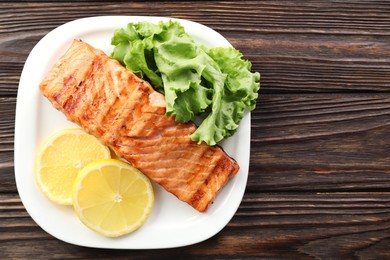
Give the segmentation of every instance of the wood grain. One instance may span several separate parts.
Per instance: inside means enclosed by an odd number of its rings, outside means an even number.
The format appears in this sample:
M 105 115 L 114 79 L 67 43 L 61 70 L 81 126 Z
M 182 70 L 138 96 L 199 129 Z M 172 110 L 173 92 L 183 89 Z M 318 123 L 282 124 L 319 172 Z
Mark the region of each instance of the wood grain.
M 103 259 L 154 258 L 192 258 L 337 259 L 390 259 L 390 158 L 389 154 L 390 108 L 390 1 L 321 1 L 138 1 L 126 2 L 82 1 L 58 2 L 29 0 L 17 2 L 0 1 L 0 126 L 0 259 Z M 155 250 L 110 250 L 78 247 L 56 239 L 41 229 L 31 218 L 24 208 L 17 193 L 14 175 L 14 127 L 18 85 L 23 66 L 30 52 L 38 41 L 56 27 L 75 19 L 102 15 L 142 15 L 165 16 L 187 19 L 209 26 L 223 35 L 253 63 L 252 70 L 261 72 L 261 90 L 256 109 L 252 112 L 251 151 L 248 183 L 245 196 L 235 216 L 220 233 L 199 244 L 175 249 Z
M 0 94 L 15 94 L 19 75 L 24 62 L 32 48 L 44 35 L 54 28 L 72 20 L 88 16 L 109 15 L 147 15 L 168 16 L 192 20 L 207 25 L 221 33 L 253 63 L 253 70 L 262 72 L 262 93 L 343 92 L 388 92 L 390 88 L 390 11 L 390 3 L 383 1 L 373 1 L 369 4 L 365 1 L 354 1 L 354 5 L 341 1 L 323 1 L 294 3 L 290 1 L 274 1 L 202 2 L 191 2 L 191 9 L 188 2 L 116 3 L 58 3 L 0 3 L 0 54 L 8 59 L 0 64 L 0 74 L 8 73 Z M 11 6 L 14 12 L 9 12 Z
M 82 248 L 64 243 L 51 237 L 37 226 L 25 211 L 17 196 L 0 194 L 0 254 L 1 258 L 22 257 L 27 255 L 32 258 L 49 258 L 74 259 L 102 259 L 108 257 L 112 259 L 126 259 L 126 257 L 142 257 L 146 254 L 150 257 L 204 257 L 208 258 L 255 257 L 286 259 L 338 258 L 349 259 L 356 257 L 369 258 L 375 253 L 377 257 L 386 258 L 390 257 L 388 249 L 390 245 L 390 193 L 376 193 L 364 194 L 360 193 L 338 194 L 307 193 L 291 194 L 266 194 L 247 193 L 238 211 L 227 227 L 204 243 L 170 250 L 140 250 L 122 251 Z
M 262 95 L 258 101 L 257 108 L 252 114 L 252 134 L 250 175 L 248 189 L 269 191 L 278 190 L 376 190 L 390 189 L 390 159 L 388 151 L 390 144 L 388 133 L 390 129 L 390 94 L 312 94 L 290 95 Z

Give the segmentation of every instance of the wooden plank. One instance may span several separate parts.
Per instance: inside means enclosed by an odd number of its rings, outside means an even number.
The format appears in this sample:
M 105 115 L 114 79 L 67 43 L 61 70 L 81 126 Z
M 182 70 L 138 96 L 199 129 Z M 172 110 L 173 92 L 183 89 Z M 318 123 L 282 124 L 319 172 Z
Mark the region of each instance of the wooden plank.
M 390 92 L 390 4 L 385 1 L 357 1 L 352 5 L 341 1 L 309 2 L 270 1 L 264 2 L 255 1 L 223 2 L 201 2 L 191 3 L 191 9 L 188 2 L 118 3 L 80 3 L 76 5 L 72 3 L 0 3 L 0 54 L 3 58 L 0 65 L 0 95 L 15 95 L 22 66 L 33 46 L 48 32 L 58 26 L 72 20 L 88 16 L 113 14 L 118 15 L 159 15 L 188 19 L 205 24 L 221 33 L 253 63 L 253 70 L 262 73 L 262 93 L 343 92 Z
M 252 134 L 250 175 L 248 186 L 250 190 L 266 191 L 287 190 L 341 190 L 386 189 L 390 188 L 389 176 L 390 172 L 390 160 L 388 149 L 390 142 L 388 135 L 390 128 L 390 96 L 386 94 L 353 94 L 305 95 L 264 95 L 260 98 L 256 109 L 252 114 Z
M 387 35 L 382 37 L 372 36 L 330 35 L 319 35 L 297 34 L 292 29 L 291 34 L 268 34 L 264 35 L 258 34 L 239 35 L 235 34 L 229 38 L 233 45 L 244 53 L 246 58 L 252 62 L 253 70 L 261 72 L 261 93 L 319 93 L 378 92 L 388 92 L 390 88 L 390 39 Z
M 388 249 L 390 245 L 390 193 L 381 193 L 323 194 L 319 193 L 259 194 L 248 192 L 245 196 L 243 201 L 235 216 L 231 221 L 222 231 L 205 242 L 190 246 L 174 249 L 154 250 L 146 252 L 149 257 L 191 256 L 196 257 L 206 256 L 212 258 L 249 257 L 262 257 L 284 259 L 310 259 L 314 257 L 324 259 L 338 258 L 349 259 L 355 257 L 365 258 L 374 256 L 378 259 L 390 257 Z M 138 257 L 145 256 L 146 251 L 141 250 L 123 251 L 89 249 L 66 244 L 50 236 L 40 229 L 27 214 L 17 196 L 0 193 L 0 254 L 3 259 L 23 257 L 27 255 L 31 258 L 38 258 L 42 255 L 50 253 L 58 258 L 87 257 L 93 254 L 95 259 L 114 256 L 123 258 L 127 256 Z
M 87 2 L 80 2 L 76 5 L 72 3 L 4 3 L 0 5 L 1 23 L 5 25 L 12 25 L 8 31 L 12 32 L 34 28 L 47 28 L 53 25 L 45 23 L 47 17 L 57 21 L 58 26 L 62 21 L 71 20 L 81 17 L 96 15 L 118 14 L 135 15 L 150 15 L 169 16 L 195 20 L 210 25 L 221 30 L 244 30 L 250 32 L 289 32 L 293 30 L 298 32 L 313 33 L 361 34 L 380 35 L 389 35 L 390 18 L 389 3 L 385 1 L 353 1 L 353 5 L 347 2 L 339 1 L 261 1 L 234 1 L 226 2 L 218 1 L 180 2 L 155 1 L 146 3 L 142 2 L 124 3 L 95 2 L 91 4 Z M 8 11 L 12 8 L 14 13 Z
M 16 98 L 12 97 L 0 97 L 0 158 L 0 192 L 15 192 L 16 188 L 14 174 L 14 160 L 13 156 L 14 146 L 14 130 L 15 120 Z

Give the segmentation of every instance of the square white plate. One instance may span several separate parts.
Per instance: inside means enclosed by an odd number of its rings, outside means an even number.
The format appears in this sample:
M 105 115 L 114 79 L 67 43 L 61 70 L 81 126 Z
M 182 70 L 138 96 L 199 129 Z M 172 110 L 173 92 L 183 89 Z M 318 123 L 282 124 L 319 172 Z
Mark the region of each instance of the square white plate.
M 56 61 L 65 53 L 73 39 L 80 39 L 101 50 L 107 54 L 111 53 L 113 47 L 110 43 L 114 30 L 125 26 L 130 22 L 148 21 L 153 23 L 177 19 L 158 17 L 116 16 L 103 16 L 80 19 L 70 22 L 58 27 L 43 37 L 33 49 L 27 59 L 20 80 L 17 100 L 15 134 L 15 178 L 20 197 L 27 211 L 37 224 L 48 233 L 57 238 L 69 243 L 83 246 L 101 248 L 134 249 L 168 248 L 184 246 L 200 242 L 209 238 L 217 233 L 228 223 L 235 213 L 242 199 L 247 182 L 250 150 L 250 112 L 245 115 L 236 134 L 220 144 L 228 154 L 234 158 L 240 166 L 240 170 L 221 191 L 217 196 L 215 201 L 206 213 L 200 213 L 154 183 L 155 199 L 155 206 L 146 223 L 138 230 L 131 234 L 117 238 L 108 238 L 95 233 L 83 225 L 76 216 L 72 207 L 56 205 L 47 199 L 40 191 L 35 181 L 34 174 L 34 159 L 37 150 L 42 141 L 55 131 L 65 127 L 76 126 L 67 120 L 63 114 L 52 107 L 50 103 L 39 91 L 40 82 Z M 198 43 L 208 47 L 223 46 L 230 46 L 229 42 L 215 31 L 203 25 L 185 20 L 179 20 L 186 30 Z

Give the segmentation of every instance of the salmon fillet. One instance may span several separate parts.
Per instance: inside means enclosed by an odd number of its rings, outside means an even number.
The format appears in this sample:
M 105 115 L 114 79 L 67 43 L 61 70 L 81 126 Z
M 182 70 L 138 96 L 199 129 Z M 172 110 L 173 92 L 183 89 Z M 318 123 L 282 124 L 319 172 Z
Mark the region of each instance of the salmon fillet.
M 163 95 L 155 91 L 149 83 L 139 78 L 133 73 L 125 68 L 116 60 L 109 58 L 106 54 L 79 40 L 74 40 L 68 51 L 60 59 L 49 72 L 40 84 L 40 90 L 52 103 L 54 107 L 63 112 L 68 119 L 78 124 L 85 130 L 99 139 L 108 146 L 120 157 L 127 161 L 181 200 L 187 203 L 200 212 L 205 212 L 220 190 L 239 169 L 239 165 L 218 146 L 209 146 L 205 143 L 197 144 L 188 136 L 196 130 L 196 125 L 192 123 L 176 123 L 174 117 L 165 115 L 165 99 Z

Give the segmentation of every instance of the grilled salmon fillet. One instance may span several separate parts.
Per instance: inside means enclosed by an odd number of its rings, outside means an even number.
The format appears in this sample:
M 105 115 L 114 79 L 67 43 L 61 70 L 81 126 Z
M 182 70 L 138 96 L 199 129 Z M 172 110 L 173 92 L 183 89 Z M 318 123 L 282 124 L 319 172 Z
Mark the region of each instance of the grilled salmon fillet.
M 78 124 L 85 130 L 99 139 L 117 154 L 181 200 L 187 203 L 200 212 L 205 212 L 220 190 L 239 169 L 239 165 L 218 146 L 209 146 L 205 143 L 197 144 L 188 136 L 196 130 L 196 125 L 192 123 L 176 123 L 174 117 L 165 115 L 165 99 L 163 95 L 155 91 L 148 82 L 144 81 L 102 52 L 79 40 L 74 40 L 67 52 L 60 59 L 48 73 L 40 85 L 41 92 L 52 102 L 53 106 L 64 113 L 68 119 Z

